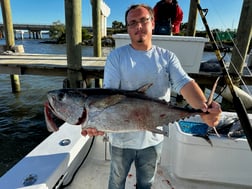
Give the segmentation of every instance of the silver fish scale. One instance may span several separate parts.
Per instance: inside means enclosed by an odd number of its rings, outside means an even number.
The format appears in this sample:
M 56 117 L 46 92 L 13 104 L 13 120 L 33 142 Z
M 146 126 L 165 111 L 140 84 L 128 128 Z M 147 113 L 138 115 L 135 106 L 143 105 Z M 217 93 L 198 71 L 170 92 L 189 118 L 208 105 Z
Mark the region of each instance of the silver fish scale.
M 81 124 L 83 128 L 93 127 L 105 132 L 129 132 L 143 130 L 147 130 L 158 133 L 163 133 L 156 128 L 159 126 L 163 126 L 183 118 L 198 114 L 195 112 L 193 113 L 181 108 L 178 108 L 166 102 L 156 99 L 150 98 L 141 93 L 134 91 L 113 90 L 105 89 L 64 89 L 60 90 L 56 90 L 48 92 L 48 98 L 54 114 L 68 123 L 73 124 Z
M 166 125 L 171 122 L 178 120 L 182 117 L 190 116 L 193 114 L 186 111 L 183 111 L 168 104 L 163 103 L 159 103 L 155 101 L 133 98 L 125 98 L 125 99 L 116 104 L 103 109 L 98 109 L 89 105 L 88 110 L 88 120 L 83 124 L 83 128 L 93 127 L 100 131 L 109 132 L 129 132 L 142 130 L 146 130 L 155 131 L 156 127 Z

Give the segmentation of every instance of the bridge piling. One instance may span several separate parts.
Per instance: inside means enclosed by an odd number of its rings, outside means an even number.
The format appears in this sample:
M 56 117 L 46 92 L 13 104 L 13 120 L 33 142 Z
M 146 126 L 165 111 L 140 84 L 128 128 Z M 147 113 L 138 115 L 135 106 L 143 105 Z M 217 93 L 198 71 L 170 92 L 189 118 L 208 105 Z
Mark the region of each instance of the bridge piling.
M 1 3 L 2 12 L 3 16 L 3 22 L 6 28 L 5 27 L 6 44 L 7 50 L 12 50 L 15 45 L 14 30 L 13 32 L 12 16 L 11 11 L 10 0 L 2 0 Z M 20 92 L 21 88 L 20 85 L 19 76 L 17 75 L 10 75 L 12 87 L 12 91 L 13 93 L 18 92 Z

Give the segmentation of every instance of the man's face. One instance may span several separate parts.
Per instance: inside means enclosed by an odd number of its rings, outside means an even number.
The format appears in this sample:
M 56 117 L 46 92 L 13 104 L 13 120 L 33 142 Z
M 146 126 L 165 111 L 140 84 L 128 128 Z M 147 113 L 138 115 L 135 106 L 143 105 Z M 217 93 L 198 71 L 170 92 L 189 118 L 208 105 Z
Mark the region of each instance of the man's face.
M 127 29 L 130 36 L 131 37 L 132 45 L 136 44 L 138 45 L 148 43 L 151 41 L 152 31 L 154 28 L 154 22 L 149 13 L 148 10 L 143 7 L 139 7 L 139 8 L 134 9 L 129 12 L 127 18 Z
M 168 3 L 172 3 L 172 0 L 165 0 L 167 4 Z

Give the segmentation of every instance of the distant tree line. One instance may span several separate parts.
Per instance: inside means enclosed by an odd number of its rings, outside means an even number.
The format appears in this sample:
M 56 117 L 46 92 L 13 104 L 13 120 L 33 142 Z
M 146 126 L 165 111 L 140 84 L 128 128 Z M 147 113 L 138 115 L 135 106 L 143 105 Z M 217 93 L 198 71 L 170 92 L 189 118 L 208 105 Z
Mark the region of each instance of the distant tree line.
M 236 37 L 236 30 L 234 30 L 228 29 L 224 31 L 220 31 L 219 29 L 216 29 L 212 30 L 213 34 L 217 41 L 222 41 L 226 42 L 231 41 Z M 112 28 L 111 28 L 109 33 L 113 33 L 111 34 L 118 33 L 126 33 L 127 31 L 127 29 L 125 25 L 121 22 L 117 21 L 113 21 L 112 24 Z M 182 36 L 186 36 L 188 23 L 182 23 L 181 25 L 180 32 L 178 35 Z M 207 37 L 207 32 L 205 31 L 196 31 L 196 36 L 199 37 Z
M 66 43 L 65 25 L 60 22 L 61 21 L 57 21 L 52 23 L 52 25 L 49 32 L 50 38 L 56 42 L 57 43 Z M 107 36 L 102 39 L 102 43 L 105 45 L 110 44 L 114 45 L 114 40 L 112 37 L 113 34 L 120 33 L 127 33 L 127 27 L 121 22 L 116 20 L 112 22 L 112 26 L 111 28 L 107 28 Z M 236 30 L 227 29 L 226 31 L 220 31 L 219 29 L 216 29 L 212 30 L 214 36 L 217 42 L 219 41 L 228 44 L 232 45 L 232 43 L 236 36 Z M 89 45 L 92 43 L 93 33 L 92 35 L 92 30 L 93 29 L 89 30 L 86 28 L 82 28 L 82 40 L 84 44 Z M 180 32 L 178 35 L 182 36 L 186 36 L 187 30 L 187 23 L 182 23 Z M 206 31 L 196 31 L 196 36 L 199 37 L 208 37 Z
M 59 21 L 55 21 L 57 22 L 53 22 L 52 26 L 51 26 L 49 31 L 49 35 L 53 42 L 58 44 L 62 44 L 66 43 L 66 36 L 65 25 Z M 93 33 L 91 28 L 89 31 L 89 29 L 82 27 L 82 43 L 83 45 L 92 46 L 93 44 Z M 114 46 L 115 43 L 114 40 L 111 35 L 109 35 L 107 36 L 102 38 L 102 46 Z M 113 32 L 112 33 L 113 35 Z
M 51 39 L 55 41 L 57 43 L 61 44 L 66 42 L 66 38 L 65 25 L 59 21 L 56 21 L 55 23 L 54 21 L 49 31 L 49 35 Z M 87 29 L 83 28 L 82 29 L 82 41 L 91 39 L 92 37 L 91 33 L 90 35 Z

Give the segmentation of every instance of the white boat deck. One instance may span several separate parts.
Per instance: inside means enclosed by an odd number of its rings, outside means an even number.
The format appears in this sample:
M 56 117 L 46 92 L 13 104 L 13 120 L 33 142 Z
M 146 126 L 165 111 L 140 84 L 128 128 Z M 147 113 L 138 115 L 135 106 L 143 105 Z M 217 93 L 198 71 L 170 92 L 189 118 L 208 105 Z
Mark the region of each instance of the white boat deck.
M 90 189 L 107 189 L 110 166 L 109 144 L 103 140 L 102 136 L 96 137 L 92 145 L 92 138 L 80 136 L 80 126 L 73 126 L 65 123 L 60 128 L 58 132 L 53 133 L 4 175 L 0 179 L 0 189 L 13 189 L 17 188 L 21 189 L 64 189 L 77 189 L 81 188 Z M 169 128 L 169 137 L 165 137 L 161 158 L 155 179 L 152 189 L 239 189 L 237 188 L 247 189 L 252 188 L 252 153 L 246 139 L 242 138 L 236 139 L 228 139 L 224 137 L 219 138 L 214 136 L 210 136 L 213 146 L 200 137 L 194 137 L 190 134 L 180 131 L 178 124 L 174 123 Z M 136 185 L 134 165 L 127 176 L 126 189 L 135 189 Z M 195 117 L 186 121 L 195 121 L 199 119 Z M 233 113 L 225 113 L 224 116 L 233 116 Z M 69 145 L 60 145 L 65 142 L 70 141 Z M 84 163 L 78 168 L 81 163 L 85 159 Z M 252 119 L 252 114 L 249 114 L 251 121 Z
M 85 162 L 81 167 L 75 177 L 73 182 L 65 188 L 70 189 L 82 188 L 95 189 L 107 189 L 110 166 L 108 143 L 103 143 L 103 137 L 96 137 L 93 147 Z M 163 170 L 159 167 L 153 188 L 154 189 L 172 189 L 173 187 L 168 179 L 165 175 Z M 134 166 L 132 166 L 127 178 L 126 185 L 126 189 L 134 189 L 136 183 Z M 108 151 L 106 153 L 105 149 Z M 106 149 L 105 145 L 107 145 Z
M 65 187 L 67 189 L 85 188 L 90 189 L 107 189 L 110 166 L 108 143 L 106 149 L 103 141 L 103 137 L 96 137 L 93 147 L 85 162 L 81 167 L 75 177 L 73 181 L 69 186 Z M 252 187 L 241 186 L 232 184 L 228 184 L 202 181 L 197 180 L 181 179 L 169 172 L 169 165 L 166 165 L 167 159 L 165 158 L 169 158 L 169 154 L 165 153 L 170 147 L 169 145 L 164 145 L 163 151 L 163 155 L 160 162 L 152 189 L 203 189 L 235 189 L 239 188 L 248 189 Z M 129 173 L 126 181 L 126 185 L 125 189 L 135 189 L 136 180 L 135 179 L 135 175 L 134 164 Z M 168 140 L 167 138 L 164 144 L 167 144 Z M 104 150 L 107 149 L 107 152 Z

